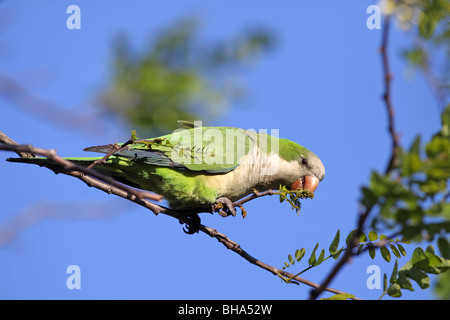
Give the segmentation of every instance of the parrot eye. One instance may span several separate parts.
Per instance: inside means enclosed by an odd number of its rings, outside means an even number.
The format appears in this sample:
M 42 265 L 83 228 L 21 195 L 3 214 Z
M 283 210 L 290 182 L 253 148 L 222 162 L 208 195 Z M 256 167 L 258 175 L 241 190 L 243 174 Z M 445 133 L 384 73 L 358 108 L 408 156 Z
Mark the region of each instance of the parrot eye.
M 308 163 L 307 159 L 303 158 L 301 160 L 301 164 L 305 166 L 309 165 L 308 164 Z

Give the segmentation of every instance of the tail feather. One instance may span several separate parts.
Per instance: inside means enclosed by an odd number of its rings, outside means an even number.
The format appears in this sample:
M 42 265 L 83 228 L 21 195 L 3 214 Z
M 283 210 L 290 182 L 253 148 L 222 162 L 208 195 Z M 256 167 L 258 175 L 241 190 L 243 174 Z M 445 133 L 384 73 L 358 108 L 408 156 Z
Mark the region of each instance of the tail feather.
M 85 151 L 90 152 L 107 153 L 111 150 L 111 145 L 104 145 L 100 146 L 96 146 L 88 147 L 82 150 Z
M 126 176 L 121 170 L 115 170 L 114 158 L 117 158 L 113 156 L 109 159 L 107 164 L 101 164 L 94 167 L 93 169 L 120 182 L 131 186 L 137 188 L 143 188 L 131 179 Z M 40 157 L 42 158 L 7 158 L 6 161 L 12 162 L 34 164 L 41 166 L 46 167 L 54 171 L 56 171 L 62 167 L 60 164 L 47 158 Z M 93 162 L 103 157 L 73 157 L 71 158 L 63 158 L 72 162 L 78 165 L 85 167 L 89 166 Z
M 37 158 L 7 158 L 6 161 L 11 162 L 34 164 L 41 166 L 50 167 L 61 167 L 61 165 L 54 161 L 50 160 L 47 158 L 39 157 L 35 157 Z M 68 160 L 82 166 L 87 166 L 94 161 L 101 158 L 102 157 L 90 157 L 88 158 L 65 158 L 63 159 Z

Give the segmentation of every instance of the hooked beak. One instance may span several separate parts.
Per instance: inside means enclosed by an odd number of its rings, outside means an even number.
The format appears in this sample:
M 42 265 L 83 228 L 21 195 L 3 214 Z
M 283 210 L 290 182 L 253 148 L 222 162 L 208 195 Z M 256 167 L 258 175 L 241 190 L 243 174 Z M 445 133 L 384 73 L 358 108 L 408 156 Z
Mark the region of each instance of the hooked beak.
M 291 186 L 291 190 L 295 190 L 304 189 L 309 191 L 313 193 L 317 188 L 319 183 L 319 179 L 316 177 L 311 175 L 307 175 L 295 181 Z

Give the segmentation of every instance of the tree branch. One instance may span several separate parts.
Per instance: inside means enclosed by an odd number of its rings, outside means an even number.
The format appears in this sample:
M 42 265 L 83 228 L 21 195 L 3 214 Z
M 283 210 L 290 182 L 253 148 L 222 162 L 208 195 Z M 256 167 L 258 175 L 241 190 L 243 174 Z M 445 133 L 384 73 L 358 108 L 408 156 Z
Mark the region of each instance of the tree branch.
M 265 263 L 252 256 L 244 250 L 235 242 L 229 239 L 224 235 L 218 232 L 217 230 L 201 225 L 200 230 L 211 237 L 215 238 L 227 248 L 233 251 L 238 254 L 246 260 L 251 263 L 265 270 L 270 272 L 275 275 L 280 275 L 289 278 L 298 282 L 309 286 L 315 288 L 319 288 L 319 284 L 310 281 L 280 269 L 276 268 Z M 324 290 L 335 294 L 345 294 L 345 292 L 331 288 L 326 287 Z M 361 300 L 354 296 L 353 300 Z
M 392 102 L 391 94 L 391 90 L 392 74 L 390 68 L 389 58 L 387 53 L 389 36 L 390 22 L 390 16 L 386 16 L 383 28 L 382 41 L 380 49 L 382 60 L 382 64 L 384 83 L 384 91 L 383 98 L 387 112 L 388 120 L 388 131 L 390 135 L 391 139 L 391 155 L 387 166 L 385 170 L 385 174 L 389 173 L 395 166 L 398 155 L 399 143 L 399 138 L 397 133 L 395 127 L 394 119 L 395 113 Z
M 89 187 L 93 187 L 103 191 L 109 194 L 113 194 L 133 202 L 148 209 L 156 214 L 162 213 L 172 217 L 180 221 L 180 223 L 189 223 L 188 214 L 200 213 L 196 210 L 183 212 L 178 212 L 145 200 L 148 199 L 160 201 L 163 197 L 144 191 L 135 190 L 117 182 L 109 177 L 103 175 L 91 169 L 79 166 L 58 156 L 54 150 L 49 150 L 37 148 L 30 145 L 10 145 L 0 144 L 0 150 L 13 151 L 20 153 L 26 152 L 44 156 L 53 161 L 61 165 L 61 171 L 55 172 L 75 177 L 86 183 Z M 257 259 L 249 254 L 244 250 L 238 244 L 216 230 L 200 224 L 199 230 L 213 238 L 217 239 L 221 243 L 227 248 L 238 254 L 249 262 L 275 275 L 280 275 L 291 278 L 296 281 L 317 289 L 320 285 L 269 265 Z M 259 197 L 273 194 L 272 189 L 264 192 L 257 192 L 233 204 L 236 207 L 242 207 L 242 204 Z M 326 287 L 322 289 L 335 294 L 346 293 L 335 289 Z
M 11 145 L 18 145 L 18 143 L 16 142 L 1 131 L 0 132 L 0 144 Z M 35 157 L 35 155 L 31 153 L 23 152 L 17 151 L 19 152 L 15 152 L 21 157 L 25 157 L 30 158 Z
M 392 76 L 390 68 L 389 59 L 387 52 L 388 46 L 390 23 L 390 16 L 385 16 L 380 50 L 382 61 L 384 88 L 383 100 L 387 111 L 388 121 L 388 130 L 391 140 L 391 154 L 384 174 L 390 173 L 395 168 L 397 160 L 399 147 L 399 138 L 395 128 L 394 118 L 395 114 L 392 102 L 391 93 L 391 86 Z M 354 250 L 358 243 L 358 240 L 364 229 L 364 225 L 374 206 L 373 204 L 366 207 L 365 211 L 359 214 L 357 228 L 349 245 L 348 249 L 330 272 L 325 279 L 317 289 L 311 290 L 310 296 L 310 300 L 315 300 L 320 295 L 336 276 L 345 264 L 349 261 L 351 257 L 355 255 Z
M 56 154 L 55 150 L 51 150 L 36 148 L 30 145 L 8 145 L 0 144 L 0 150 L 5 150 L 14 151 L 17 153 L 22 152 L 35 154 L 43 156 L 62 166 L 62 173 L 69 174 L 73 172 L 77 172 L 86 174 L 111 185 L 128 193 L 128 197 L 134 197 L 138 200 L 148 199 L 157 201 L 161 201 L 164 197 L 146 191 L 136 190 L 122 184 L 109 177 L 102 174 L 94 170 L 77 165 L 74 163 L 60 157 Z

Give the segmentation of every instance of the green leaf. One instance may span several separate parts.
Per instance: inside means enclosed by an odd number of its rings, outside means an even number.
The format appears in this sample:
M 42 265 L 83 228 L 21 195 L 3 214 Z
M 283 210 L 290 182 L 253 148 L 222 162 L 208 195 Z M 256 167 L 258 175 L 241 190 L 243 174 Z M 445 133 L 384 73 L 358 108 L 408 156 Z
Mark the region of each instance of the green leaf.
M 419 155 L 420 147 L 420 136 L 417 136 L 410 148 L 409 153 L 404 151 L 401 155 L 401 174 L 403 177 L 407 177 L 419 171 L 422 167 L 422 162 Z
M 325 250 L 323 248 L 319 256 L 319 257 L 315 263 L 315 266 L 317 266 L 322 263 L 322 262 L 324 259 L 325 254 Z
M 367 237 L 365 233 L 363 232 L 362 232 L 359 239 L 359 243 L 365 242 L 367 241 Z
M 394 297 L 401 297 L 402 295 L 400 285 L 396 283 L 394 283 L 388 288 L 387 293 L 389 296 Z
M 344 248 L 339 249 L 336 253 L 333 254 L 333 259 L 337 260 L 341 254 L 343 252 Z
M 421 136 L 419 135 L 417 135 L 410 147 L 409 151 L 410 153 L 419 155 L 420 149 L 421 140 Z
M 443 258 L 448 259 L 450 258 L 450 246 L 449 241 L 445 238 L 441 236 L 441 237 L 438 238 L 437 243 L 440 253 Z
M 398 243 L 397 244 L 398 249 L 403 256 L 406 256 L 406 251 L 403 246 Z
M 408 272 L 408 277 L 415 281 L 419 286 L 421 289 L 425 289 L 429 287 L 430 285 L 430 279 L 426 273 L 419 269 L 415 268 L 411 268 Z
M 299 262 L 304 257 L 305 253 L 306 252 L 304 248 L 300 249 L 297 249 L 295 253 L 295 259 Z
M 394 265 L 393 271 L 390 278 L 390 284 L 394 284 L 396 282 L 398 274 L 398 261 L 396 258 Z
M 435 253 L 434 247 L 430 244 L 426 249 L 425 252 L 425 256 L 427 252 L 433 254 Z
M 450 137 L 450 104 L 447 104 L 447 106 L 443 112 L 441 114 L 441 118 L 442 128 L 440 134 L 445 137 Z
M 366 187 L 362 187 L 361 189 L 363 197 L 361 200 L 361 202 L 364 206 L 369 207 L 370 207 L 376 204 L 377 202 L 377 196 L 371 189 Z
M 133 142 L 139 139 L 136 133 L 136 130 L 132 130 L 131 133 L 131 139 Z
M 381 246 L 383 247 L 380 247 L 380 252 L 382 256 L 385 261 L 390 262 L 391 258 L 390 252 L 385 246 Z
M 441 266 L 443 262 L 441 258 L 438 256 L 434 254 L 434 249 L 432 245 L 429 245 L 426 250 L 425 253 L 429 263 L 428 267 L 423 270 L 428 273 L 438 274 L 442 273 L 440 269 L 435 267 Z
M 394 254 L 397 258 L 401 258 L 401 255 L 399 251 L 393 244 L 389 244 L 389 246 Z
M 369 256 L 373 259 L 375 258 L 376 252 L 376 247 L 374 245 L 370 244 L 369 244 L 368 248 L 369 252 Z
M 388 284 L 388 282 L 386 273 L 384 273 L 383 280 L 383 292 L 387 290 Z
M 350 247 L 350 243 L 352 240 L 357 230 L 352 230 L 354 231 L 351 231 L 348 235 L 346 239 L 346 243 L 347 247 Z
M 317 250 L 319 243 L 317 243 L 314 248 L 310 257 L 308 261 L 309 265 L 312 266 L 315 264 L 316 260 L 315 251 Z
M 378 234 L 374 231 L 370 231 L 368 237 L 370 242 L 371 241 L 376 241 L 378 238 Z
M 353 299 L 355 296 L 351 294 L 345 293 L 340 293 L 342 294 L 337 294 L 329 297 L 327 298 L 323 298 L 319 300 L 342 300 Z
M 422 66 L 426 60 L 427 56 L 423 49 L 424 48 L 413 48 L 409 50 L 407 50 L 404 52 L 406 60 L 407 59 L 413 65 L 418 66 Z
M 412 266 L 419 269 L 422 269 L 428 266 L 429 265 L 429 261 L 422 248 L 418 247 L 413 252 L 411 260 Z
M 340 237 L 340 230 L 338 230 L 331 244 L 330 245 L 329 250 L 330 254 L 331 254 L 335 253 L 339 245 Z
M 397 285 L 398 283 L 402 289 L 406 289 L 410 291 L 414 291 L 414 289 L 412 286 L 411 281 L 407 278 L 406 274 L 408 273 L 401 271 L 399 271 L 399 275 L 396 281 Z
M 294 261 L 295 263 L 293 256 L 292 258 L 292 254 L 291 256 L 289 253 L 288 258 L 290 264 L 294 264 Z

